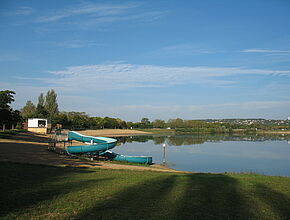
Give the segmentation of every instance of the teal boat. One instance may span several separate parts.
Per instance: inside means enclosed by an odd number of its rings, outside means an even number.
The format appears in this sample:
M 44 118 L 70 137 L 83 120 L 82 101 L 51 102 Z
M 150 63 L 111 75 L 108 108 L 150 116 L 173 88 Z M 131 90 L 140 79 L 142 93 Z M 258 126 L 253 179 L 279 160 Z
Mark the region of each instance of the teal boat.
M 99 154 L 102 156 L 104 156 L 109 158 L 115 161 L 123 161 L 135 163 L 141 163 L 152 164 L 152 157 L 144 156 L 128 156 L 122 155 L 112 152 L 108 150 Z
M 123 161 L 137 163 L 144 163 L 151 164 L 152 162 L 152 157 L 144 156 L 130 156 L 122 155 L 109 151 L 109 149 L 115 148 L 117 141 L 115 138 L 99 137 L 86 136 L 74 131 L 69 131 L 68 136 L 68 140 L 70 141 L 75 140 L 81 142 L 86 143 L 85 145 L 71 146 L 67 146 L 66 150 L 68 154 L 78 154 L 99 155 L 105 157 L 111 160 L 119 161 Z

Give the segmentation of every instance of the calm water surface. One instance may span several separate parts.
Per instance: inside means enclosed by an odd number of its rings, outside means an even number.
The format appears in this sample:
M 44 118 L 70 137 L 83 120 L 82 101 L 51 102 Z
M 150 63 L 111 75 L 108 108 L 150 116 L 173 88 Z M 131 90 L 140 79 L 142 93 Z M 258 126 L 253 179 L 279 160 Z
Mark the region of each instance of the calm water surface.
M 113 149 L 114 152 L 126 155 L 137 155 L 152 156 L 154 163 L 163 163 L 167 166 L 179 170 L 198 172 L 211 172 L 215 173 L 232 172 L 254 172 L 267 175 L 286 176 L 290 176 L 290 138 L 283 136 L 245 136 L 241 137 L 225 136 L 196 136 L 189 135 L 185 136 L 172 136 L 166 137 L 146 136 L 124 137 L 119 138 L 119 145 Z M 165 143 L 165 149 L 163 146 Z

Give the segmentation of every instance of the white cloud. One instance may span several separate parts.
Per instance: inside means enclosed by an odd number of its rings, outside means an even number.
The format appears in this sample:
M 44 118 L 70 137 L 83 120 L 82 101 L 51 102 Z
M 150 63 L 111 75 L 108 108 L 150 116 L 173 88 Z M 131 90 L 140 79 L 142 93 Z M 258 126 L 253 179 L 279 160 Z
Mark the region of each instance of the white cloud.
M 15 11 L 16 16 L 17 15 L 21 16 L 25 15 L 23 16 L 31 15 L 33 13 L 34 9 L 30 7 L 24 6 L 20 7 Z
M 57 23 L 58 25 L 73 26 L 80 28 L 88 28 L 92 26 L 106 24 L 121 21 L 129 21 L 127 20 L 136 21 L 144 21 L 148 22 L 153 21 L 167 14 L 167 11 L 142 11 L 141 4 L 137 3 L 110 4 L 109 4 L 87 3 L 82 4 L 60 10 L 57 11 L 50 14 L 39 17 L 36 20 L 37 23 Z M 133 9 L 139 9 L 137 11 Z
M 151 120 L 158 119 L 166 119 L 180 117 L 186 119 L 224 118 L 271 118 L 282 119 L 289 116 L 290 102 L 290 98 L 277 101 L 272 100 L 239 102 L 237 101 L 208 104 L 180 104 L 178 100 L 174 100 L 172 104 L 165 103 L 161 104 L 133 104 L 137 101 L 131 101 L 132 104 L 123 104 L 119 101 L 113 100 L 109 100 L 105 101 L 107 91 L 98 91 L 107 86 L 99 84 L 93 79 L 91 85 L 88 78 L 84 80 L 80 77 L 67 83 L 62 82 L 59 84 L 42 84 L 46 80 L 41 78 L 36 79 L 42 82 L 35 85 L 31 84 L 31 78 L 29 78 L 25 84 L 25 78 L 21 78 L 21 83 L 0 83 L 1 89 L 8 89 L 16 91 L 16 102 L 12 104 L 14 108 L 21 108 L 27 100 L 33 100 L 36 104 L 38 95 L 42 92 L 45 93 L 52 88 L 57 92 L 61 110 L 68 111 L 77 111 L 86 112 L 92 116 L 103 116 L 118 117 L 127 120 L 138 121 L 143 117 L 147 117 Z M 117 86 L 124 82 L 112 82 L 109 86 Z M 69 73 L 69 76 L 75 73 Z M 122 95 L 116 98 L 122 98 Z M 210 100 L 209 103 L 215 102 Z
M 45 23 L 46 22 L 54 22 L 67 18 L 84 15 L 89 15 L 93 17 L 100 17 L 116 15 L 121 14 L 125 11 L 129 9 L 134 8 L 138 6 L 137 4 L 125 4 L 121 5 L 113 4 L 83 4 L 74 7 L 66 8 L 50 15 L 48 15 L 42 16 L 37 19 L 37 22 Z
M 290 50 L 281 50 L 265 49 L 254 48 L 250 49 L 245 49 L 240 52 L 251 53 L 290 53 Z
M 72 49 L 77 48 L 82 48 L 98 46 L 104 46 L 105 44 L 99 42 L 94 40 L 88 40 L 74 39 L 72 39 L 70 40 L 49 41 L 38 41 L 32 42 L 39 45 L 45 44 L 43 45 L 55 46 L 59 47 Z
M 68 67 L 63 70 L 48 71 L 55 76 L 44 80 L 53 85 L 65 88 L 68 87 L 74 88 L 74 90 L 80 89 L 85 87 L 88 90 L 98 91 L 99 90 L 109 90 L 138 87 L 167 87 L 176 85 L 191 84 L 207 84 L 219 86 L 226 86 L 233 85 L 235 81 L 224 80 L 223 77 L 237 75 L 279 75 L 290 76 L 290 70 L 251 69 L 235 67 L 172 67 L 148 65 L 138 65 L 118 63 L 111 64 L 88 65 L 80 66 L 74 66 Z
M 69 41 L 58 42 L 54 42 L 53 44 L 60 47 L 69 48 L 80 48 L 96 46 L 101 46 L 103 45 L 95 41 L 87 40 L 67 40 Z
M 153 53 L 151 54 L 174 55 L 184 55 L 201 54 L 213 54 L 220 53 L 223 51 L 210 49 L 203 48 L 197 45 L 192 44 L 188 43 L 190 44 L 181 44 L 173 45 L 161 48 L 150 53 Z
M 8 16 L 27 16 L 32 14 L 35 10 L 31 7 L 26 6 L 23 6 L 19 7 L 13 10 L 9 10 L 1 14 Z
M 167 14 L 169 12 L 167 11 L 155 11 L 151 12 L 147 12 L 129 15 L 111 16 L 105 16 L 87 19 L 86 22 L 80 21 L 75 22 L 71 22 L 71 24 L 77 25 L 78 27 L 83 28 L 87 28 L 91 26 L 105 24 L 116 22 L 127 21 L 136 21 L 149 22 L 154 21 Z
M 77 111 L 84 111 L 93 116 L 98 115 L 102 117 L 108 116 L 121 118 L 125 120 L 140 121 L 144 116 L 151 120 L 160 119 L 167 120 L 171 118 L 196 119 L 203 119 L 214 118 L 218 119 L 223 118 L 257 118 L 282 119 L 288 116 L 285 112 L 285 109 L 290 109 L 290 100 L 282 101 L 265 101 L 239 102 L 216 104 L 194 105 L 179 105 L 175 104 L 169 105 L 152 105 L 148 104 L 144 105 L 119 105 L 109 104 L 105 105 L 100 103 L 96 104 L 92 101 L 84 101 L 75 106 Z M 73 100 L 66 100 L 66 102 L 73 102 Z M 75 100 L 82 100 L 79 98 Z
M 86 93 L 93 93 L 103 91 L 122 90 L 132 88 L 141 88 L 172 87 L 178 85 L 190 86 L 193 85 L 204 85 L 218 88 L 223 87 L 231 87 L 236 86 L 238 82 L 224 78 L 231 76 L 238 75 L 241 77 L 244 75 L 271 75 L 274 77 L 277 75 L 286 77 L 290 77 L 290 71 L 286 70 L 254 69 L 250 69 L 235 67 L 172 67 L 148 65 L 138 65 L 122 63 L 108 63 L 95 65 L 71 66 L 61 70 L 49 71 L 44 75 L 35 77 L 17 76 L 10 76 L 17 80 L 13 84 L 16 85 L 21 82 L 22 87 L 25 85 L 30 86 L 38 83 L 44 85 L 49 88 L 54 88 L 64 92 L 83 94 Z M 275 88 L 280 87 L 277 84 Z
M 143 117 L 148 117 L 151 119 L 159 118 L 164 119 L 180 117 L 189 119 L 212 118 L 262 117 L 271 118 L 279 118 L 288 116 L 287 109 L 290 109 L 290 101 L 285 97 L 281 102 L 281 93 L 276 97 L 276 101 L 269 97 L 270 101 L 242 102 L 233 102 L 217 104 L 197 105 L 183 105 L 177 100 L 173 100 L 176 104 L 167 104 L 160 100 L 161 105 L 151 105 L 147 102 L 142 105 L 138 105 L 136 101 L 125 102 L 122 106 L 118 100 L 116 105 L 113 103 L 117 100 L 111 102 L 106 100 L 106 94 L 113 90 L 124 90 L 129 88 L 152 87 L 173 87 L 177 85 L 188 86 L 199 84 L 218 87 L 223 86 L 234 86 L 237 82 L 224 80 L 227 76 L 239 76 L 240 79 L 244 75 L 268 75 L 274 77 L 277 75 L 290 76 L 290 70 L 252 69 L 233 67 L 174 67 L 147 65 L 138 65 L 117 62 L 94 65 L 72 66 L 59 70 L 49 71 L 46 76 L 30 77 L 15 77 L 13 84 L 13 88 L 17 93 L 17 106 L 21 107 L 29 97 L 36 97 L 42 92 L 53 88 L 63 100 L 59 103 L 63 103 L 61 109 L 69 111 L 84 111 L 92 115 L 118 117 L 128 120 L 139 120 Z M 281 88 L 279 84 L 270 89 L 274 91 Z M 3 88 L 12 84 L 2 82 Z M 288 91 L 288 87 L 283 90 Z

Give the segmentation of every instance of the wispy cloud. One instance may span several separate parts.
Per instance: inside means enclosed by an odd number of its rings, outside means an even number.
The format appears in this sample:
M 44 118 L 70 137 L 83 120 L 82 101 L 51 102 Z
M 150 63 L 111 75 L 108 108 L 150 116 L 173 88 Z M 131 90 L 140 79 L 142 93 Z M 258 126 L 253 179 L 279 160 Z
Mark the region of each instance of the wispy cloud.
M 69 40 L 67 41 L 63 41 L 55 42 L 51 43 L 54 44 L 56 46 L 67 48 L 80 48 L 96 46 L 102 46 L 104 45 L 95 41 L 89 40 Z
M 68 8 L 61 10 L 58 11 L 49 15 L 42 16 L 37 19 L 37 22 L 53 22 L 61 20 L 67 18 L 76 17 L 74 16 L 89 15 L 95 17 L 101 16 L 101 17 L 105 16 L 109 16 L 121 14 L 125 11 L 129 9 L 134 8 L 138 6 L 137 4 L 125 4 L 121 5 L 113 4 L 84 4 Z
M 126 120 L 139 120 L 143 117 L 148 117 L 152 120 L 157 118 L 166 119 L 180 117 L 187 119 L 218 118 L 235 118 L 239 117 L 248 118 L 258 117 L 267 118 L 287 118 L 290 105 L 289 97 L 270 99 L 265 98 L 262 100 L 241 102 L 237 101 L 220 102 L 216 103 L 212 100 L 205 104 L 182 104 L 177 101 L 172 103 L 164 102 L 160 99 L 160 104 L 154 104 L 146 102 L 139 104 L 135 104 L 140 102 L 133 101 L 121 103 L 117 100 L 122 96 L 117 95 L 116 100 L 105 101 L 108 90 L 132 88 L 135 87 L 151 87 L 158 86 L 169 87 L 178 84 L 191 85 L 204 83 L 202 84 L 209 86 L 209 81 L 215 76 L 212 84 L 216 86 L 219 82 L 224 83 L 221 76 L 227 76 L 230 74 L 243 76 L 243 74 L 271 74 L 277 71 L 271 70 L 257 70 L 233 68 L 188 67 L 178 67 L 172 68 L 168 67 L 122 64 L 104 64 L 106 65 L 83 66 L 69 67 L 63 70 L 55 71 L 51 71 L 47 77 L 16 77 L 13 81 L 13 88 L 11 83 L 0 82 L 0 87 L 4 89 L 12 89 L 16 91 L 17 95 L 17 100 L 16 107 L 21 108 L 27 99 L 33 99 L 36 103 L 36 99 L 40 92 L 45 92 L 52 88 L 56 90 L 59 95 L 59 102 L 62 110 L 73 111 L 84 111 L 92 115 L 119 117 Z M 278 86 L 272 90 L 279 88 L 279 84 Z
M 188 43 L 190 44 L 182 44 L 172 45 L 158 49 L 150 53 L 156 54 L 169 55 L 185 55 L 202 54 L 212 54 L 221 53 L 222 51 L 214 49 L 211 49 L 203 48 L 199 45 L 192 44 Z
M 250 109 L 252 108 L 258 110 L 271 108 L 279 106 L 290 106 L 290 100 L 282 101 L 251 101 L 247 102 L 231 103 L 214 104 L 196 105 L 192 105 L 188 107 L 192 110 L 211 108 L 211 109 L 224 108 L 233 108 L 246 109 Z
M 245 49 L 240 52 L 251 53 L 290 53 L 290 50 L 281 50 L 265 49 L 254 48 L 250 49 Z
M 237 75 L 271 75 L 290 76 L 290 70 L 251 69 L 235 67 L 172 67 L 148 65 L 138 65 L 119 63 L 113 63 L 111 64 L 85 65 L 83 66 L 71 66 L 62 70 L 48 71 L 51 74 L 46 78 L 38 78 L 36 79 L 44 82 L 54 87 L 62 88 L 62 90 L 72 90 L 76 91 L 84 88 L 88 91 L 109 90 L 144 87 L 168 87 L 178 85 L 190 85 L 201 84 L 214 86 L 218 87 L 223 86 L 235 85 L 235 81 L 227 80 L 223 77 Z
M 142 4 L 138 3 L 109 4 L 82 3 L 82 4 L 67 8 L 45 15 L 38 17 L 36 20 L 37 23 L 48 23 L 68 24 L 77 26 L 83 28 L 90 26 L 103 24 L 110 23 L 118 21 L 138 20 L 145 21 L 153 21 L 167 14 L 167 11 L 144 11 L 141 7 Z
M 290 105 L 290 100 L 274 101 L 267 101 L 237 102 L 216 104 L 194 105 L 182 105 L 178 104 L 164 105 L 160 104 L 160 105 L 143 104 L 139 105 L 114 105 L 113 103 L 105 105 L 100 103 L 96 104 L 91 100 L 90 102 L 84 100 L 82 105 L 76 106 L 78 111 L 85 111 L 92 115 L 98 114 L 103 117 L 108 116 L 118 117 L 127 120 L 139 121 L 143 117 L 147 117 L 151 120 L 159 118 L 167 120 L 171 118 L 181 117 L 185 119 L 196 119 L 219 118 L 253 118 L 257 117 L 264 118 L 281 118 L 282 114 L 286 119 L 285 109 L 289 109 Z M 66 102 L 72 101 L 73 99 L 66 98 Z M 82 100 L 82 98 L 78 98 L 77 100 Z
M 93 18 L 88 19 L 86 22 L 79 21 L 75 22 L 70 22 L 82 28 L 84 28 L 96 25 L 106 24 L 115 22 L 128 21 L 138 21 L 149 22 L 154 21 L 167 14 L 168 14 L 168 11 L 155 11 L 151 12 L 147 12 L 135 14 L 131 14 L 115 16 L 105 16 Z
M 35 10 L 31 7 L 26 6 L 22 6 L 20 7 L 19 7 L 13 10 L 9 10 L 5 12 L 2 13 L 3 15 L 8 16 L 27 16 L 32 14 Z

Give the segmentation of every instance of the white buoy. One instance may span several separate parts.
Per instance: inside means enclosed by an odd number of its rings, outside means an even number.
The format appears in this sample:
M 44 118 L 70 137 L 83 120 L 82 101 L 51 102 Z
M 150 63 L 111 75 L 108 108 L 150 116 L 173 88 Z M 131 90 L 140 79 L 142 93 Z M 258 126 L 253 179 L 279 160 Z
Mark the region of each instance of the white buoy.
M 166 162 L 166 145 L 164 142 L 163 147 L 163 164 L 167 163 Z

